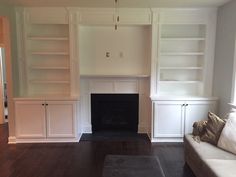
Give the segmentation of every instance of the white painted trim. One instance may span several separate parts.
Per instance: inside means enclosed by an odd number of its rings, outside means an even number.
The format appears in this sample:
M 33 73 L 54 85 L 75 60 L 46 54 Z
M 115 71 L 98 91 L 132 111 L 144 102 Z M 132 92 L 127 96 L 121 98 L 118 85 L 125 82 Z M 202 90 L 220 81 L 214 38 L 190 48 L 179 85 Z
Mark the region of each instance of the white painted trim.
M 8 139 L 8 144 L 16 144 L 16 137 L 14 136 L 9 136 Z
M 68 143 L 79 142 L 80 139 L 78 138 L 56 138 L 58 139 L 54 138 L 56 139 L 49 138 L 51 139 L 47 138 L 49 139 L 16 139 L 16 143 L 14 144 L 21 143 Z
M 92 126 L 90 125 L 86 125 L 82 127 L 82 132 L 85 133 L 92 133 Z
M 16 97 L 12 99 L 15 101 L 79 101 L 79 97 L 75 96 L 76 97 L 65 97 L 58 95 L 60 96 L 51 96 L 45 97 L 47 96 L 37 97 Z
M 138 78 L 148 78 L 151 76 L 149 75 L 107 75 L 91 74 L 81 74 L 80 77 L 85 78 L 130 78 L 128 79 L 135 78 L 133 79 Z
M 14 136 L 9 137 L 8 140 L 8 144 L 26 143 L 76 143 L 80 141 L 82 134 L 83 133 L 79 133 L 76 138 L 55 138 L 43 139 L 27 138 L 23 139 L 25 138 L 20 139 L 22 138 L 17 138 Z
M 157 142 L 183 142 L 183 138 L 152 138 L 151 141 L 152 143 Z
M 234 57 L 233 72 L 232 82 L 233 84 L 232 83 L 231 96 L 231 103 L 235 104 L 236 102 L 236 35 L 235 38 L 235 42 L 234 46 L 235 44 L 234 51 Z
M 183 97 L 173 96 L 167 97 L 169 96 L 156 96 L 152 95 L 151 97 L 150 95 L 151 100 L 154 101 L 184 101 L 182 100 L 187 101 L 216 101 L 219 99 L 216 97 Z
M 148 126 L 144 125 L 143 126 L 142 124 L 138 126 L 138 133 L 147 133 L 148 131 Z

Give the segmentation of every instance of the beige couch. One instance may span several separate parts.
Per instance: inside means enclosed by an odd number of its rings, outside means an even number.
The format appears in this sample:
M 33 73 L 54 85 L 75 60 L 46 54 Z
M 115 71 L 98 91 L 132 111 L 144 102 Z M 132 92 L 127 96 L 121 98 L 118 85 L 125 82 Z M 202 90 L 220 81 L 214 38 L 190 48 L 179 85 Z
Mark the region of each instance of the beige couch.
M 236 177 L 236 155 L 233 154 L 225 151 L 217 147 L 205 142 L 201 142 L 199 143 L 193 140 L 192 135 L 185 135 L 184 142 L 185 156 L 185 160 L 186 162 L 190 167 L 196 176 L 197 177 Z

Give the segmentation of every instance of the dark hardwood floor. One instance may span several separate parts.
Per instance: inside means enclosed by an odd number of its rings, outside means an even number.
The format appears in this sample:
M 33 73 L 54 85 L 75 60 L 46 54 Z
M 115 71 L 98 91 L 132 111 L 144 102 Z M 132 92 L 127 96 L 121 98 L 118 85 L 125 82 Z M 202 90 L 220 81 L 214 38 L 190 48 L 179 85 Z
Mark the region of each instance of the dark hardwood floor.
M 184 166 L 183 145 L 179 143 L 165 143 L 159 144 L 155 143 L 151 144 L 150 142 L 141 140 L 139 141 L 83 141 L 79 143 L 37 144 L 26 144 L 8 145 L 7 143 L 8 131 L 7 124 L 3 125 L 0 125 L 0 177 L 102 177 L 102 172 L 104 159 L 107 154 L 132 155 L 149 155 L 158 156 L 166 177 L 194 177 L 194 176 L 188 166 Z

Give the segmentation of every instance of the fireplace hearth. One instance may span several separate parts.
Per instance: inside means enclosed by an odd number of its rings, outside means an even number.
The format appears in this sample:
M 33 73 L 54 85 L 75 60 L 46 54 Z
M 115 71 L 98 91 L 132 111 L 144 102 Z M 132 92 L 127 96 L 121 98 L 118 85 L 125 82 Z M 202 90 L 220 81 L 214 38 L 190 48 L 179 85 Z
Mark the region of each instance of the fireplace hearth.
M 137 94 L 91 94 L 91 113 L 92 127 L 92 131 L 93 133 L 100 132 L 130 132 L 137 133 L 138 129 L 139 102 L 139 95 Z

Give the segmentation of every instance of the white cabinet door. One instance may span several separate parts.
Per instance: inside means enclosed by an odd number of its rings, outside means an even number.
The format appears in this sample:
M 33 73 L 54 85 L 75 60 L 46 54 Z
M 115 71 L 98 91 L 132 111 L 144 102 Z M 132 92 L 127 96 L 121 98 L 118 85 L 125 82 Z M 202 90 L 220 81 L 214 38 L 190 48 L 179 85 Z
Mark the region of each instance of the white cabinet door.
M 193 133 L 192 132 L 193 128 L 192 126 L 194 122 L 202 120 L 207 120 L 208 116 L 208 112 L 211 111 L 211 112 L 215 112 L 216 108 L 216 102 L 214 101 L 190 101 L 192 102 L 187 102 L 187 103 L 185 107 L 185 134 Z
M 47 125 L 47 137 L 52 138 L 75 137 L 76 133 L 76 131 L 75 126 L 76 128 L 75 115 L 76 109 L 75 102 L 71 101 L 48 101 L 47 103 L 46 101 L 46 105 Z
M 45 109 L 44 102 L 42 101 L 17 101 L 15 104 L 15 108 L 16 134 L 17 138 L 45 138 L 46 136 L 45 117 Z
M 184 119 L 184 108 L 183 106 L 184 102 L 180 101 L 156 101 L 153 106 L 154 106 L 154 116 L 153 114 L 154 120 L 154 128 L 153 126 L 154 132 L 154 138 L 176 138 L 183 137 L 184 133 L 184 125 L 183 127 Z

